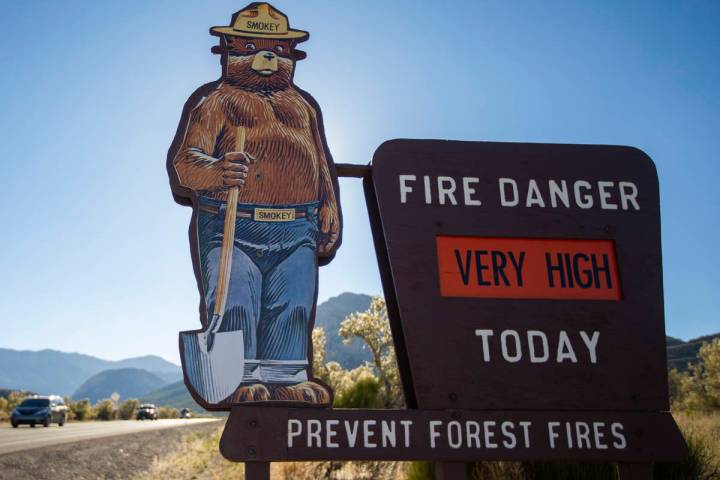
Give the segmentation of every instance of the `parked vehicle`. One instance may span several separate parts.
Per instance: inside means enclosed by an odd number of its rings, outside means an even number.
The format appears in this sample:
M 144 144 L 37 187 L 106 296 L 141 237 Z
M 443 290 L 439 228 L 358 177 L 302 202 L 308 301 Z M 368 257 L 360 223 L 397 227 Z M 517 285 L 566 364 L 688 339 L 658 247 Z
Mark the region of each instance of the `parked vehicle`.
M 136 415 L 136 420 L 157 420 L 158 416 L 156 407 L 152 404 L 143 404 L 138 407 Z
M 191 418 L 191 413 L 190 409 L 186 408 L 182 408 L 180 412 L 180 418 L 185 419 L 187 419 Z
M 15 408 L 11 415 L 11 424 L 13 428 L 17 428 L 20 424 L 28 424 L 33 427 L 38 424 L 48 427 L 53 423 L 57 423 L 61 428 L 68 419 L 68 408 L 61 397 L 52 395 L 50 396 L 33 396 L 22 401 L 22 403 Z

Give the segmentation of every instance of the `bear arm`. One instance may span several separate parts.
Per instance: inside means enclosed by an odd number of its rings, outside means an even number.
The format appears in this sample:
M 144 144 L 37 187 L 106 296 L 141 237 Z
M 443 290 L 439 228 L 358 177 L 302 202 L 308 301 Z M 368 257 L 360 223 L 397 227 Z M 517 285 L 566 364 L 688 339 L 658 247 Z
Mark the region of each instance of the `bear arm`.
M 325 144 L 319 128 L 319 124 L 316 113 L 312 107 L 308 105 L 310 112 L 310 121 L 315 145 L 318 152 L 319 162 L 319 198 L 321 206 L 326 205 L 331 208 L 336 212 L 338 211 L 333 180 L 331 175 L 327 158 L 325 154 Z
M 217 137 L 222 130 L 223 122 L 220 116 L 208 111 L 207 105 L 204 101 L 191 113 L 184 140 L 174 159 L 174 163 L 181 185 L 196 191 L 203 190 L 216 190 L 223 187 L 221 161 L 207 152 L 213 152 L 214 147 Z

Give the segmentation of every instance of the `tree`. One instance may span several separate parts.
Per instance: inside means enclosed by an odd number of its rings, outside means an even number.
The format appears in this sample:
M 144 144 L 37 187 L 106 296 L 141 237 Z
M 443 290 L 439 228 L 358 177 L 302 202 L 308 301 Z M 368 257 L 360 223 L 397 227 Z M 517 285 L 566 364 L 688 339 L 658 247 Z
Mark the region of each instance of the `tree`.
M 0 421 L 4 421 L 8 419 L 10 414 L 7 407 L 8 406 L 8 402 L 4 397 L 0 397 Z
M 83 399 L 73 402 L 68 402 L 67 404 L 70 411 L 73 419 L 80 421 L 86 420 L 90 420 L 92 417 L 92 408 L 88 399 Z
M 128 420 L 134 418 L 139 403 L 137 399 L 129 399 L 120 404 L 118 411 L 118 415 L 120 419 L 124 420 Z
M 351 341 L 352 337 L 356 337 L 365 342 L 373 357 L 372 366 L 376 372 L 382 386 L 379 397 L 384 408 L 402 408 L 404 404 L 404 399 L 400 383 L 400 379 L 386 307 L 385 300 L 380 297 L 374 297 L 367 311 L 350 314 L 341 324 L 339 334 L 343 337 L 345 345 Z
M 697 411 L 708 411 L 720 409 L 720 338 L 702 346 L 698 355 L 698 363 L 690 365 L 687 373 L 682 373 L 672 370 L 669 374 L 670 397 L 674 409 Z
M 163 419 L 175 419 L 180 417 L 180 413 L 178 409 L 173 407 L 160 407 L 158 411 L 158 418 Z
M 96 403 L 93 409 L 94 411 L 94 417 L 99 420 L 109 421 L 110 420 L 114 420 L 117 416 L 117 408 L 115 404 L 112 400 L 108 399 L 103 399 Z

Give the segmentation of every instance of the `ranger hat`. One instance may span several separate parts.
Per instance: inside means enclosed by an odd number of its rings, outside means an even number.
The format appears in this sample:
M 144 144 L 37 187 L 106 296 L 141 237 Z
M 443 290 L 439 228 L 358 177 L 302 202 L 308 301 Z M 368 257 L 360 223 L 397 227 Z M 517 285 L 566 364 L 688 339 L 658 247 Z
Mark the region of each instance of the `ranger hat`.
M 217 34 L 235 36 L 256 38 L 279 39 L 295 39 L 299 41 L 307 40 L 309 33 L 301 30 L 290 29 L 287 16 L 267 3 L 253 3 L 233 15 L 232 26 L 218 26 L 210 28 L 211 34 Z

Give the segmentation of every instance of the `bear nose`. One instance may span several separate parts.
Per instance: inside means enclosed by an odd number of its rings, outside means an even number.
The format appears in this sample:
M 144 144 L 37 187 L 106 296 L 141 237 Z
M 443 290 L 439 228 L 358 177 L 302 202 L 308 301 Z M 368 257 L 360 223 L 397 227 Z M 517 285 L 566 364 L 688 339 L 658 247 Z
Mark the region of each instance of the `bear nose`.
M 263 55 L 265 59 L 270 60 L 271 60 L 276 56 L 273 53 L 269 52 L 268 52 Z

